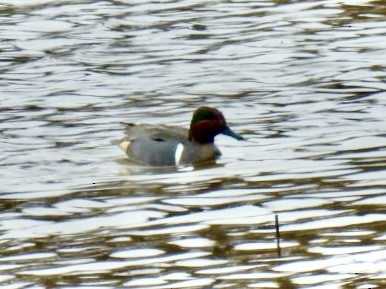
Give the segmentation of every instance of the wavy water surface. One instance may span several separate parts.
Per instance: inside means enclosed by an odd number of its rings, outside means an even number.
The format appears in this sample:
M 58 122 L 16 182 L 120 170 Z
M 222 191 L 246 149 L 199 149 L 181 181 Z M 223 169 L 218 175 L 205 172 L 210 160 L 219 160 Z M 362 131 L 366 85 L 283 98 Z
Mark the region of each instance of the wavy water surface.
M 386 288 L 386 282 L 386 183 L 385 92 L 386 18 L 384 1 L 323 0 L 313 1 L 205 1 L 201 0 L 165 1 L 94 1 L 2 0 L 0 4 L 0 86 L 1 187 L 0 192 L 0 288 L 170 288 Z M 231 127 L 250 141 L 242 143 L 219 135 L 217 142 L 223 154 L 217 162 L 203 166 L 164 169 L 139 167 L 129 163 L 116 144 L 123 134 L 120 122 L 162 123 L 188 126 L 192 111 L 200 105 L 216 106 L 224 113 Z M 275 215 L 279 217 L 281 257 L 276 246 Z

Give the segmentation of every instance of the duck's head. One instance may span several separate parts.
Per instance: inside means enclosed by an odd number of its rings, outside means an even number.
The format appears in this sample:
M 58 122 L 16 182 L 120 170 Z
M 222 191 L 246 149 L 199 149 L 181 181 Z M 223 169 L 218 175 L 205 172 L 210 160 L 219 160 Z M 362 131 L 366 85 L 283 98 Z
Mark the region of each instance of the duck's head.
M 219 134 L 223 134 L 234 138 L 238 140 L 244 140 L 244 138 L 234 132 L 229 128 L 223 115 L 220 111 L 215 108 L 203 106 L 195 110 L 191 121 L 189 133 L 189 140 L 194 141 L 201 144 L 214 143 L 214 138 Z

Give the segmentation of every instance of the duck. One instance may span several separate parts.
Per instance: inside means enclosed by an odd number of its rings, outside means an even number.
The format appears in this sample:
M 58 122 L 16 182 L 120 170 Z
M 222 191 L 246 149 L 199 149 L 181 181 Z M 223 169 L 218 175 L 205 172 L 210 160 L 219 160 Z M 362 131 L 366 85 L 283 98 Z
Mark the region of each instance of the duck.
M 190 124 L 189 129 L 176 126 L 162 125 L 140 124 L 124 123 L 125 127 L 125 137 L 120 141 L 119 146 L 127 156 L 130 161 L 141 165 L 150 166 L 177 166 L 193 164 L 217 159 L 222 154 L 214 142 L 216 135 L 222 134 L 233 138 L 237 140 L 245 140 L 244 138 L 230 129 L 223 115 L 217 108 L 205 106 L 201 106 L 194 111 Z

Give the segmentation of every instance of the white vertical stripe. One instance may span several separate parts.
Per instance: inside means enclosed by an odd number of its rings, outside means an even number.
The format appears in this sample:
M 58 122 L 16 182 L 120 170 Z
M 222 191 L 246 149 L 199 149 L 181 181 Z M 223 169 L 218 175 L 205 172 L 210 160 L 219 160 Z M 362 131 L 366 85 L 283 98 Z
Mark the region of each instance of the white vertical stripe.
M 179 143 L 176 148 L 175 154 L 174 158 L 175 156 L 175 165 L 178 166 L 180 164 L 182 157 L 184 149 L 184 147 L 182 143 Z

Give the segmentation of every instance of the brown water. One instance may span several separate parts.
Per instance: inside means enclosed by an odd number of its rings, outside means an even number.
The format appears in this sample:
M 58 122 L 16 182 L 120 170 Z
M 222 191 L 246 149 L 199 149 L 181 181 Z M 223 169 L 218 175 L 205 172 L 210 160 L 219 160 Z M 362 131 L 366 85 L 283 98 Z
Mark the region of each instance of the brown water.
M 138 1 L 94 1 L 2 0 L 0 7 L 0 121 L 1 152 L 0 165 L 0 288 L 160 288 L 312 288 L 316 289 L 386 288 L 386 2 L 357 0 L 287 1 L 206 1 L 202 0 Z M 216 141 L 224 156 L 214 164 L 198 168 L 164 169 L 141 168 L 130 164 L 116 145 L 122 134 L 121 121 L 188 125 L 193 110 L 203 104 L 217 107 L 223 111 L 233 129 L 253 142 L 239 142 L 221 135 Z M 274 215 L 280 218 L 281 258 L 276 247 Z

